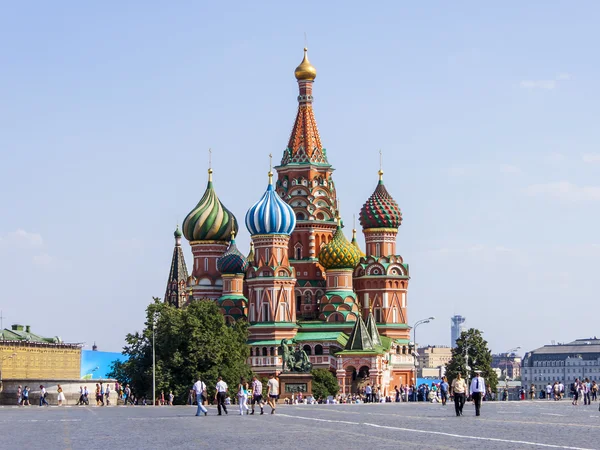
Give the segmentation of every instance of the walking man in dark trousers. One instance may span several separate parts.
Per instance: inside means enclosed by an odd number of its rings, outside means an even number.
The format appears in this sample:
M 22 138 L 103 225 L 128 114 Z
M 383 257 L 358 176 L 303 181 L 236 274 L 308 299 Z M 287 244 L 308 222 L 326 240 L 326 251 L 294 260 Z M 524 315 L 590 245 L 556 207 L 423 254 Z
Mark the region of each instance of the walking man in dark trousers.
M 480 416 L 481 403 L 482 399 L 485 395 L 486 389 L 485 382 L 481 374 L 482 370 L 475 370 L 476 376 L 471 382 L 470 389 L 470 393 L 475 405 L 476 416 Z
M 227 407 L 226 409 L 225 401 L 228 389 L 227 383 L 222 380 L 222 377 L 218 377 L 218 381 L 216 385 L 216 392 L 215 399 L 217 402 L 218 411 L 218 415 L 222 415 L 222 409 L 226 415 L 228 414 Z

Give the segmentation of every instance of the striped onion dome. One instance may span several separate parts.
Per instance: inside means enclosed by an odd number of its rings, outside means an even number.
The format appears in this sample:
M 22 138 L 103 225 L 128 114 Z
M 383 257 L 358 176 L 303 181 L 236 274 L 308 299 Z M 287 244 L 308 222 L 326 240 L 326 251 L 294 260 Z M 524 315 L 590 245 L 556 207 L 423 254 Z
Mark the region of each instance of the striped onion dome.
M 326 270 L 343 269 L 353 269 L 359 262 L 361 256 L 358 249 L 351 243 L 346 238 L 342 230 L 341 224 L 338 220 L 338 227 L 332 239 L 329 243 L 322 247 L 319 253 L 319 262 Z
M 221 274 L 244 274 L 248 268 L 249 264 L 247 259 L 238 249 L 235 242 L 234 236 L 233 235 L 229 247 L 217 261 L 217 268 Z
M 193 210 L 188 214 L 183 223 L 182 227 L 184 235 L 188 241 L 229 241 L 233 232 L 237 233 L 238 229 L 237 221 L 234 216 L 219 200 L 214 190 L 212 180 L 212 169 L 209 169 L 209 178 L 206 190 L 202 198 Z
M 364 204 L 360 212 L 359 218 L 363 229 L 386 228 L 393 228 L 397 229 L 401 225 L 402 219 L 402 215 L 399 207 L 397 203 L 388 192 L 383 183 L 383 171 L 379 170 L 379 182 L 374 192 Z
M 272 234 L 283 234 L 290 235 L 295 228 L 296 220 L 293 209 L 285 202 L 281 199 L 274 189 L 272 179 L 273 174 L 269 171 L 269 183 L 266 191 L 260 200 L 249 209 L 246 215 L 246 225 L 251 235 Z

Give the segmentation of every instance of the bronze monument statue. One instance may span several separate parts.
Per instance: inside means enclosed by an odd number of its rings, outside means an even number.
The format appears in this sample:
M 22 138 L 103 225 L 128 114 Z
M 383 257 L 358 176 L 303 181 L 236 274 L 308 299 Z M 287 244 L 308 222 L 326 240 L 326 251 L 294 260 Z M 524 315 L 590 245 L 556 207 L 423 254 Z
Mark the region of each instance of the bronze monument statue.
M 289 372 L 306 373 L 310 372 L 312 368 L 312 364 L 311 364 L 307 354 L 298 344 L 294 351 L 293 347 L 295 340 L 288 341 L 287 339 L 282 339 L 280 347 L 280 354 L 282 355 L 283 363 L 282 372 Z

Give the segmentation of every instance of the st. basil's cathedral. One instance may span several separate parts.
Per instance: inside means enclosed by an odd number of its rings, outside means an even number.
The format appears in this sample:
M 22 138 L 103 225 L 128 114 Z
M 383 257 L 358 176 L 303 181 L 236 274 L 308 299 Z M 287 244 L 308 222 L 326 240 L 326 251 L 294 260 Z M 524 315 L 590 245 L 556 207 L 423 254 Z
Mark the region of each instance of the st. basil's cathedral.
M 267 187 L 262 197 L 246 212 L 245 225 L 251 235 L 251 246 L 247 257 L 236 247 L 237 219 L 221 202 L 214 189 L 212 168 L 208 169 L 208 183 L 204 195 L 175 232 L 175 247 L 164 301 L 179 308 L 194 300 L 209 299 L 216 301 L 228 322 L 246 319 L 249 323 L 250 366 L 258 374 L 279 373 L 282 369 L 282 359 L 277 350 L 282 339 L 291 340 L 305 350 L 314 368 L 327 368 L 337 377 L 342 393 L 355 392 L 359 385 L 369 382 L 388 392 L 396 385 L 414 383 L 414 360 L 409 347 L 410 328 L 407 324 L 407 297 L 409 267 L 396 252 L 396 238 L 402 219 L 400 208 L 385 187 L 381 169 L 375 191 L 365 202 L 359 215 L 366 245 L 364 253 L 358 246 L 355 229 L 350 242 L 344 234 L 339 216 L 333 170 L 320 138 L 314 114 L 312 89 L 316 74 L 304 48 L 304 58 L 295 71 L 299 89 L 297 114 L 290 138 L 277 171 L 277 179 L 269 170 Z M 193 265 L 189 276 L 181 246 L 182 235 L 189 241 L 193 256 Z

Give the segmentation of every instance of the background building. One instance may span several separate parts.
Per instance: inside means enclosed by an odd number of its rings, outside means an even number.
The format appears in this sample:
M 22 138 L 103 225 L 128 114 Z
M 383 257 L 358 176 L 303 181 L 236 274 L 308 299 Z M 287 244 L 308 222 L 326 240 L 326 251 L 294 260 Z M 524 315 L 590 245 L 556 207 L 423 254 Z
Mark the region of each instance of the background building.
M 515 353 L 502 353 L 492 355 L 492 368 L 500 370 L 499 378 L 503 378 L 507 375 L 512 381 L 521 376 L 521 370 L 522 358 Z
M 427 347 L 419 349 L 418 366 L 418 377 L 429 378 L 441 378 L 445 373 L 445 365 L 449 362 L 452 357 L 452 348 L 445 346 L 427 346 Z
M 521 372 L 522 386 L 529 386 L 534 383 L 538 391 L 555 381 L 564 382 L 566 392 L 569 392 L 569 386 L 577 378 L 581 379 L 588 378 L 593 381 L 600 381 L 600 340 L 595 337 L 588 339 L 578 339 L 572 342 L 553 345 L 547 345 L 526 353 L 523 359 Z
M 65 379 L 76 379 L 80 378 L 81 352 L 81 344 L 71 344 L 65 343 L 58 337 L 46 338 L 32 333 L 29 325 L 24 326 L 16 324 L 9 329 L 5 329 L 0 332 L 0 380 L 17 379 L 21 380 L 34 379 L 46 379 L 50 380 Z
M 456 315 L 451 318 L 451 341 L 450 345 L 452 348 L 456 347 L 456 341 L 460 336 L 464 328 L 463 324 L 466 319 L 464 316 Z

